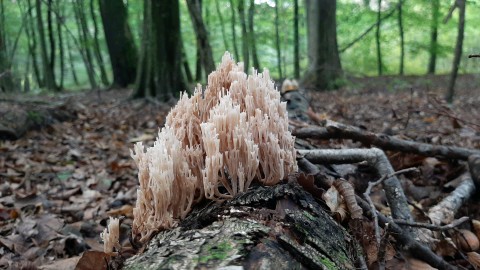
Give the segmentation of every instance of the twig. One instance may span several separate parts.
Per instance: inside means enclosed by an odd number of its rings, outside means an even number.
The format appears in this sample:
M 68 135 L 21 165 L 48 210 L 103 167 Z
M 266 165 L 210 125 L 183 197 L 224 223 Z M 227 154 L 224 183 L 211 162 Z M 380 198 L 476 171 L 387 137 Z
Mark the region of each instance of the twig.
M 424 228 L 434 231 L 446 231 L 454 228 L 469 220 L 470 220 L 470 218 L 466 216 L 465 216 L 455 220 L 449 224 L 441 226 L 432 224 L 425 223 L 409 222 L 402 220 L 394 220 L 395 223 L 402 225 L 408 225 L 408 226 Z
M 390 175 L 394 173 L 393 169 L 384 152 L 377 148 L 372 148 L 370 149 L 341 149 L 337 150 L 331 149 L 301 150 L 297 150 L 297 152 L 311 162 L 319 164 L 346 164 L 367 161 L 370 166 L 374 167 L 379 175 Z M 384 187 L 389 205 L 390 205 L 393 218 L 413 221 L 404 192 L 398 179 L 394 176 L 385 179 Z
M 417 154 L 425 156 L 437 156 L 454 159 L 467 160 L 469 156 L 476 154 L 480 156 L 480 151 L 475 149 L 471 149 L 438 145 L 434 145 L 399 139 L 394 137 L 383 134 L 378 134 L 360 129 L 356 127 L 335 122 L 330 120 L 326 120 L 324 125 L 325 127 L 312 126 L 294 130 L 293 135 L 299 138 L 332 139 L 350 139 L 358 141 L 367 146 L 373 145 L 385 150 L 390 150 Z
M 380 184 L 387 179 L 397 175 L 400 174 L 406 173 L 411 171 L 418 170 L 415 168 L 408 168 L 406 169 L 400 170 L 396 172 L 392 173 L 388 175 L 384 175 L 378 180 L 374 182 L 369 182 L 366 190 L 363 195 L 364 195 L 364 197 L 367 201 L 371 209 L 372 216 L 374 221 L 374 225 L 376 241 L 377 245 L 380 245 L 381 242 L 380 231 L 378 224 L 378 218 L 376 213 L 376 209 L 374 204 L 370 197 L 371 191 L 373 187 Z
M 391 234 L 396 240 L 400 247 L 405 249 L 411 253 L 416 258 L 424 261 L 431 265 L 431 266 L 441 270 L 457 269 L 445 261 L 426 246 L 417 241 L 409 234 L 404 232 L 401 227 L 382 214 L 377 212 L 379 223 L 382 228 L 385 228 L 386 224 L 389 224 Z M 315 181 L 323 188 L 328 188 L 331 184 L 329 179 L 320 176 L 320 170 L 313 164 L 303 157 L 299 157 L 297 161 L 300 168 L 302 170 L 306 173 L 314 175 L 315 179 L 320 181 Z M 371 218 L 372 218 L 372 210 L 367 202 L 357 195 L 356 197 L 357 202 L 365 214 Z
M 385 270 L 386 252 L 388 241 L 388 240 L 390 233 L 390 223 L 386 223 L 384 229 L 385 232 L 379 244 L 378 253 L 379 270 Z
M 480 58 L 480 54 L 471 54 L 473 55 L 469 55 L 468 58 Z

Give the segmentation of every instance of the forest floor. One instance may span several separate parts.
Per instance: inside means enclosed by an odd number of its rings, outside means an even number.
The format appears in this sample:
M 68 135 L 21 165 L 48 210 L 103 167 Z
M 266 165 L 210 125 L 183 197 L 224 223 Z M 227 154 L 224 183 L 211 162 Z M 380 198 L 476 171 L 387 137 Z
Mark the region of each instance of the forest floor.
M 130 90 L 109 90 L 100 92 L 92 91 L 68 96 L 69 106 L 62 108 L 75 115 L 73 119 L 48 125 L 42 128 L 29 131 L 18 140 L 0 142 L 0 269 L 20 269 L 27 266 L 42 269 L 73 269 L 84 250 L 103 250 L 99 235 L 104 230 L 108 216 L 124 216 L 122 223 L 122 241 L 127 245 L 137 185 L 136 167 L 130 155 L 134 143 L 142 141 L 148 145 L 152 144 L 169 110 L 171 105 L 145 100 L 128 100 Z M 464 75 L 459 77 L 455 101 L 451 107 L 442 102 L 448 80 L 443 76 L 419 77 L 392 77 L 356 79 L 345 89 L 333 92 L 309 92 L 311 107 L 320 117 L 420 142 L 480 149 L 480 76 Z M 448 184 L 458 176 L 463 165 L 457 162 L 397 153 L 388 153 L 395 170 L 410 167 L 421 168 L 423 177 L 405 180 L 404 187 L 409 198 L 419 207 L 427 209 L 453 189 Z M 480 209 L 477 202 L 472 202 L 462 208 L 457 216 L 467 215 L 480 220 Z M 325 142 L 325 147 L 342 147 L 342 141 Z

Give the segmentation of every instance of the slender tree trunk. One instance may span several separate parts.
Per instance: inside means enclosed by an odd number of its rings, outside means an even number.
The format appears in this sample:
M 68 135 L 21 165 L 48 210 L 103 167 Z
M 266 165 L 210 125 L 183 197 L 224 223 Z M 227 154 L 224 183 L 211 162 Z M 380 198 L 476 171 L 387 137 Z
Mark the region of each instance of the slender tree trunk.
M 279 31 L 279 0 L 275 0 L 275 33 L 276 41 L 277 61 L 277 68 L 279 73 L 279 77 L 282 78 L 283 78 L 282 70 L 281 63 L 282 65 L 281 56 L 280 40 Z
M 67 44 L 66 43 L 69 60 L 69 64 L 73 79 L 75 85 L 79 85 L 79 81 L 77 76 L 75 68 L 75 64 L 72 52 L 73 49 L 71 45 L 70 44 L 70 39 L 67 38 L 66 40 Z
M 131 84 L 135 83 L 135 77 L 137 72 L 138 56 L 130 26 L 128 23 L 128 12 L 123 0 L 99 0 L 100 11 L 103 24 L 104 32 L 113 73 L 113 81 L 111 87 L 126 87 Z
M 208 33 L 205 25 L 203 21 L 202 16 L 200 4 L 199 0 L 187 0 L 187 4 L 191 19 L 192 19 L 192 23 L 195 30 L 196 35 L 199 46 L 201 57 L 202 65 L 206 75 L 215 70 L 215 65 L 214 63 L 212 49 L 209 42 L 208 37 Z
M 34 25 L 33 8 L 31 1 L 32 0 L 27 0 L 27 4 L 28 20 L 26 29 L 28 45 L 29 47 L 29 53 L 31 57 L 32 64 L 35 78 L 37 83 L 40 88 L 44 87 L 43 79 L 42 78 L 39 67 L 37 59 L 37 40 L 36 36 L 37 36 Z
M 299 45 L 299 17 L 298 0 L 294 0 L 294 77 L 298 79 L 299 77 L 300 79 L 300 72 Z
M 40 51 L 41 55 L 44 78 L 45 87 L 50 90 L 56 90 L 55 80 L 53 71 L 51 68 L 51 64 L 49 60 L 46 42 L 45 37 L 45 33 L 43 25 L 42 12 L 41 5 L 42 7 L 42 0 L 36 0 L 37 25 L 38 33 L 39 31 Z
M 383 73 L 383 68 L 381 50 L 380 34 L 381 22 L 381 12 L 382 0 L 377 0 L 378 9 L 377 14 L 376 34 L 376 44 L 377 60 L 378 70 L 378 74 L 380 77 Z
M 439 13 L 440 0 L 431 0 L 432 15 L 431 26 L 431 30 L 430 37 L 431 35 L 429 54 L 430 54 L 428 68 L 428 74 L 434 74 L 436 69 L 437 50 L 438 46 L 438 27 L 440 14 Z
M 242 50 L 244 66 L 245 71 L 247 74 L 250 66 L 249 59 L 250 58 L 249 53 L 249 46 L 248 41 L 249 41 L 246 22 L 245 13 L 245 5 L 244 0 L 240 0 L 238 1 L 238 5 L 237 7 L 240 19 L 242 31 Z
M 404 49 L 404 33 L 402 17 L 403 16 L 402 14 L 403 4 L 401 1 L 398 6 L 398 22 L 400 38 L 400 62 L 399 73 L 400 75 L 404 75 L 404 58 L 405 54 Z
M 49 53 L 50 53 L 48 62 L 49 70 L 51 70 L 53 82 L 53 90 L 58 91 L 62 90 L 57 86 L 55 76 L 55 56 L 56 46 L 54 37 L 53 24 L 52 13 L 53 15 L 53 2 L 52 0 L 48 0 L 47 3 L 47 25 L 49 42 L 50 48 Z
M 60 73 L 59 83 L 58 85 L 60 89 L 63 89 L 64 85 L 64 78 L 65 62 L 63 38 L 62 31 L 62 27 L 61 27 L 63 23 L 64 9 L 63 2 L 60 0 L 56 2 L 56 7 L 57 17 L 56 15 L 58 42 L 59 47 Z
M 100 45 L 98 39 L 98 25 L 96 17 L 94 4 L 94 0 L 90 0 L 89 4 L 90 14 L 92 19 L 93 29 L 93 50 L 97 60 L 100 71 L 101 79 L 103 84 L 105 85 L 109 85 L 109 83 L 107 73 L 105 67 L 104 61 L 101 52 Z
M 254 22 L 255 4 L 254 0 L 250 0 L 250 4 L 248 12 L 248 17 L 249 37 L 249 42 L 251 46 L 251 50 L 253 63 L 253 67 L 257 70 L 261 68 L 258 56 L 257 54 L 256 41 L 255 33 L 254 28 Z
M 460 65 L 462 53 L 464 36 L 465 19 L 466 7 L 466 0 L 456 0 L 455 4 L 459 11 L 459 15 L 458 30 L 456 43 L 453 62 L 452 69 L 450 76 L 448 91 L 446 96 L 446 100 L 450 103 L 452 103 L 454 95 L 455 85 L 456 79 L 458 74 L 458 70 Z
M 234 0 L 228 0 L 230 1 L 231 15 L 231 22 L 232 36 L 233 46 L 235 58 L 238 62 L 239 60 L 239 52 L 237 44 L 236 31 L 236 22 L 235 9 L 235 5 Z
M 196 56 L 195 75 L 195 79 L 197 82 L 202 80 L 202 59 L 200 39 L 199 41 L 197 35 L 196 37 L 196 44 L 197 42 L 196 51 Z M 203 6 L 203 0 L 197 0 L 199 1 L 200 11 L 201 9 L 200 13 L 201 13 Z
M 2 23 L 0 26 L 0 92 L 12 92 L 15 90 L 11 68 L 11 64 L 9 60 L 8 53 L 5 40 L 6 35 L 5 34 L 5 24 Z M 5 10 L 3 1 L 0 5 L 0 20 L 4 22 L 4 16 Z
M 84 11 L 83 0 L 75 0 L 77 1 L 73 4 L 74 8 L 75 18 L 77 22 L 77 25 L 80 42 L 82 46 L 81 50 L 82 50 L 81 54 L 85 64 L 89 81 L 92 89 L 97 89 L 97 83 L 95 77 L 95 71 L 93 63 L 93 60 L 90 49 L 88 45 L 90 38 L 88 34 L 88 27 L 86 23 Z
M 219 18 L 220 22 L 221 26 L 220 24 L 222 34 L 222 38 L 224 45 L 225 51 L 228 51 L 229 49 L 228 43 L 227 40 L 225 26 L 224 19 L 222 13 L 220 9 L 219 0 L 215 0 L 215 4 L 218 18 Z

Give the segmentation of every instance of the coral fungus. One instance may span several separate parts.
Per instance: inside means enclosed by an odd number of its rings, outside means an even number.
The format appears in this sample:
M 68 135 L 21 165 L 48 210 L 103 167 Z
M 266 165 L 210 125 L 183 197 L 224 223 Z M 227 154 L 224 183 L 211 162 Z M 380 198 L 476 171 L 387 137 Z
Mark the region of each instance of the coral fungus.
M 228 199 L 248 189 L 253 180 L 265 185 L 274 185 L 286 177 L 297 169 L 295 157 L 294 138 L 288 130 L 288 117 L 285 103 L 280 102 L 280 94 L 275 88 L 267 70 L 259 74 L 255 71 L 249 76 L 243 72 L 243 63 L 236 64 L 229 53 L 225 53 L 219 67 L 209 75 L 206 90 L 198 86 L 191 97 L 184 93 L 177 104 L 167 116 L 165 127 L 161 129 L 154 146 L 145 150 L 141 143 L 136 144 L 132 155 L 139 169 L 138 177 L 139 181 L 132 233 L 140 241 L 145 242 L 156 231 L 172 227 L 190 211 L 193 204 L 205 198 L 218 201 Z

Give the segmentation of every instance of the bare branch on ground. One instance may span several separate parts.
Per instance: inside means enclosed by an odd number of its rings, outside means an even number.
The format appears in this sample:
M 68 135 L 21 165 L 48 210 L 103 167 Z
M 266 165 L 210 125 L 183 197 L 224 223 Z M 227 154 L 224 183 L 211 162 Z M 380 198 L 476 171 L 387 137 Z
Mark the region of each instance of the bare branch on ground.
M 394 171 L 384 152 L 377 148 L 373 148 L 369 149 L 327 149 L 305 150 L 297 150 L 298 153 L 310 162 L 320 164 L 349 164 L 367 161 L 370 166 L 374 167 L 379 175 L 392 175 Z M 392 216 L 396 219 L 401 219 L 410 221 L 414 221 L 409 209 L 407 200 L 397 177 L 393 175 L 384 181 L 384 187 L 387 199 L 392 212 Z
M 466 216 L 460 218 L 455 220 L 448 224 L 443 226 L 425 223 L 409 222 L 402 220 L 392 220 L 396 223 L 400 225 L 408 225 L 408 226 L 424 228 L 434 231 L 446 231 L 454 228 L 457 227 L 467 221 L 471 219 L 470 218 Z
M 389 150 L 412 153 L 427 156 L 436 156 L 453 159 L 467 160 L 470 155 L 480 155 L 480 151 L 478 150 L 449 146 L 435 145 L 400 139 L 383 134 L 378 134 L 360 129 L 356 127 L 343 124 L 326 119 L 324 127 L 315 126 L 311 126 L 297 129 L 292 132 L 294 136 L 304 139 L 308 138 L 317 139 L 350 139 L 358 141 L 367 146 L 373 145 L 384 150 Z
M 382 228 L 385 228 L 386 224 L 389 224 L 391 234 L 396 240 L 400 248 L 406 250 L 411 253 L 413 257 L 424 261 L 434 267 L 441 270 L 446 270 L 457 269 L 457 268 L 449 264 L 441 257 L 436 254 L 428 247 L 415 240 L 410 234 L 405 232 L 401 227 L 382 214 L 377 212 L 379 223 Z M 297 161 L 300 169 L 305 173 L 313 175 L 317 181 L 316 182 L 323 188 L 327 188 L 332 184 L 330 180 L 320 177 L 320 171 L 317 167 L 304 157 L 299 157 Z M 357 195 L 356 198 L 357 202 L 367 217 L 372 218 L 372 210 L 367 202 Z

